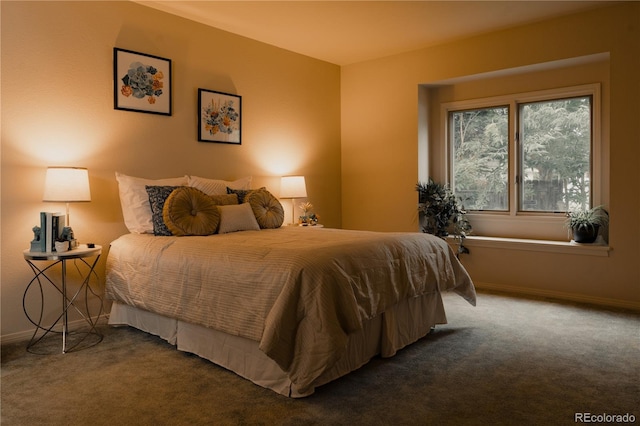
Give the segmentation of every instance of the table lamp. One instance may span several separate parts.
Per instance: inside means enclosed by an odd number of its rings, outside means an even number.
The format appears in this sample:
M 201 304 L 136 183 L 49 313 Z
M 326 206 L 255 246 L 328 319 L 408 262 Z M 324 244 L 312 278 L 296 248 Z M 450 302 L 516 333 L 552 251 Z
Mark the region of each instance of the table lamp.
M 281 179 L 280 198 L 285 199 L 291 199 L 292 209 L 292 221 L 291 225 L 295 225 L 295 199 L 299 198 L 303 198 L 307 196 L 305 180 L 304 176 L 283 176 Z
M 88 172 L 87 168 L 71 167 L 48 167 L 46 174 L 43 201 L 48 202 L 66 202 L 66 226 L 70 227 L 69 207 L 69 203 L 74 202 L 87 202 L 91 200 Z

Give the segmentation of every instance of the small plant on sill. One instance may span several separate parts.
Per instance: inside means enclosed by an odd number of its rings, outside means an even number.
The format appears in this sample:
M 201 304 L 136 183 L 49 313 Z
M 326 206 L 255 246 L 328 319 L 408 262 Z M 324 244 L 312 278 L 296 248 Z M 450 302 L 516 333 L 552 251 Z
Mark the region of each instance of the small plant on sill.
M 609 215 L 607 210 L 602 206 L 597 206 L 592 209 L 573 211 L 568 212 L 565 224 L 568 229 L 572 231 L 573 235 L 573 240 L 578 243 L 593 243 L 597 238 L 600 227 L 606 227 L 609 222 Z

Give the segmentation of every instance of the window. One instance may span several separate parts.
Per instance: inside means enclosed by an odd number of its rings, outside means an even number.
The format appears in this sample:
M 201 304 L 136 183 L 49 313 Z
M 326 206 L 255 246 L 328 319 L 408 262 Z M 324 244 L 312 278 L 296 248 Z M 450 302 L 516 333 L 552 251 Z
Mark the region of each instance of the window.
M 471 110 L 451 111 L 449 115 L 450 133 L 452 152 L 453 189 L 456 195 L 462 199 L 466 208 L 473 210 L 486 210 L 507 211 L 509 207 L 508 190 L 509 106 L 499 106 Z
M 554 216 L 572 209 L 590 207 L 599 195 L 594 193 L 594 173 L 598 175 L 597 158 L 599 150 L 598 125 L 599 103 L 599 85 L 584 86 L 480 100 L 456 102 L 444 105 L 442 115 L 446 120 L 446 138 L 449 148 L 450 184 L 456 195 L 461 198 L 466 209 L 475 213 L 500 213 L 514 216 L 532 214 Z
M 582 96 L 574 98 L 518 104 L 519 131 L 517 135 L 521 161 L 516 181 L 519 185 L 519 210 L 544 212 L 563 211 L 588 208 L 590 204 L 591 148 L 591 130 L 592 96 Z

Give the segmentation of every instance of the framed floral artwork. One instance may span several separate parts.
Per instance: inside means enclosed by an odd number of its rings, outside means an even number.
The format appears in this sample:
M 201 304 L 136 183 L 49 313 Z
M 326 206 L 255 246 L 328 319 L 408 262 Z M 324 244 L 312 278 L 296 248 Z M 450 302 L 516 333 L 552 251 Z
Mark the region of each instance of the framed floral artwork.
M 114 48 L 114 109 L 165 115 L 172 115 L 171 71 L 171 60 L 151 55 L 118 48 Z
M 199 117 L 198 140 L 204 142 L 210 142 L 234 144 L 241 144 L 241 96 L 203 89 L 198 89 L 198 105 Z

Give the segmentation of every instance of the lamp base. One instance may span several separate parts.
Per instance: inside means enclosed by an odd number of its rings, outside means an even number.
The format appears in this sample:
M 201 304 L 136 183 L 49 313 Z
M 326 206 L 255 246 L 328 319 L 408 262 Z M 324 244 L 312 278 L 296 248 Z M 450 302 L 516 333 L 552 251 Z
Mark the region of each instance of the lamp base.
M 292 209 L 292 214 L 290 226 L 296 226 L 297 224 L 297 222 L 295 220 L 295 198 L 293 198 L 291 199 Z

